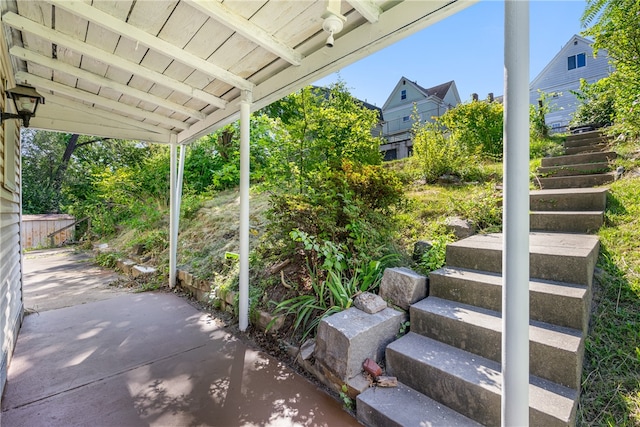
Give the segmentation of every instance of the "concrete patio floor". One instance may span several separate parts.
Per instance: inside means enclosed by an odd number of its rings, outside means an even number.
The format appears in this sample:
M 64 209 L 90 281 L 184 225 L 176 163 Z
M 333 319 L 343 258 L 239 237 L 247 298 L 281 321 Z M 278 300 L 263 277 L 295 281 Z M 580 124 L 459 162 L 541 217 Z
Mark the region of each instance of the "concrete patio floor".
M 69 307 L 44 311 L 26 316 L 9 370 L 7 387 L 2 402 L 1 422 L 3 426 L 255 426 L 337 426 L 360 425 L 342 409 L 340 403 L 275 359 L 251 348 L 224 330 L 218 320 L 198 310 L 179 297 L 170 293 L 119 293 L 111 291 L 108 298 Z M 28 267 L 25 288 L 41 282 L 37 265 L 50 270 L 51 264 L 37 263 Z M 69 277 L 61 273 L 49 274 L 48 280 L 61 288 Z M 61 266 L 66 261 L 63 255 L 58 260 Z M 84 274 L 80 268 L 76 274 Z

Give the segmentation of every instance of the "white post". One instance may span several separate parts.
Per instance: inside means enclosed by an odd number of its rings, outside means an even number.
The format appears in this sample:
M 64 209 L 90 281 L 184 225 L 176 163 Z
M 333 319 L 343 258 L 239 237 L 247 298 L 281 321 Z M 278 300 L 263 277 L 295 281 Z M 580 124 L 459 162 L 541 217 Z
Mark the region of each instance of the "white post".
M 505 5 L 505 53 L 504 163 L 503 242 L 502 271 L 503 278 L 502 319 L 503 334 L 502 339 L 502 426 L 528 426 L 529 422 L 529 215 L 529 8 L 529 0 L 506 0 Z
M 172 201 L 173 211 L 172 218 L 173 222 L 171 239 L 172 243 L 170 253 L 170 266 L 173 266 L 172 275 L 173 279 L 173 283 L 169 283 L 172 289 L 175 285 L 177 280 L 177 253 L 181 204 L 181 200 L 183 184 L 184 166 L 185 162 L 186 148 L 184 144 L 181 144 L 180 149 L 180 153 L 176 179 L 175 180 L 175 188 L 172 192 L 175 196 Z M 175 158 L 172 163 L 175 164 Z
M 250 91 L 243 91 L 240 109 L 240 255 L 239 288 L 239 327 L 240 331 L 245 331 L 248 326 L 249 304 L 249 198 L 250 176 L 250 105 L 252 101 L 252 95 Z
M 170 210 L 169 257 L 169 287 L 174 288 L 176 284 L 176 264 L 177 242 L 177 218 L 179 211 L 176 215 L 176 167 L 177 147 L 176 143 L 172 143 L 170 149 Z

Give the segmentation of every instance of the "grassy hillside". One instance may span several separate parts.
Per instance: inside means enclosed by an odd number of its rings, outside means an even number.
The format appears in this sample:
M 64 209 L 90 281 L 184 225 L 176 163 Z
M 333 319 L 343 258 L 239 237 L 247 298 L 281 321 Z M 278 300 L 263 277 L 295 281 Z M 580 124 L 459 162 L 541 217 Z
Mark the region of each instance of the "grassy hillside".
M 582 394 L 578 416 L 578 425 L 640 425 L 640 156 L 640 145 L 632 144 L 618 147 L 623 156 L 617 161 L 627 169 L 624 177 L 612 185 L 606 213 L 606 225 L 600 230 L 601 250 L 596 272 L 593 311 L 589 335 L 587 339 Z M 394 213 L 394 221 L 398 226 L 394 239 L 401 256 L 399 263 L 419 270 L 426 265 L 417 265 L 410 259 L 414 244 L 418 239 L 444 243 L 438 247 L 443 251 L 445 243 L 453 239 L 444 226 L 445 219 L 451 215 L 473 220 L 480 232 L 500 231 L 501 223 L 501 196 L 502 164 L 483 165 L 483 174 L 477 183 L 428 185 L 405 176 L 405 200 Z M 198 202 L 202 205 L 181 222 L 178 265 L 224 288 L 237 288 L 237 263 L 224 254 L 238 252 L 238 226 L 239 202 L 237 190 L 218 193 L 213 199 Z M 271 277 L 268 270 L 273 266 L 266 253 L 252 255 L 252 307 L 273 308 L 269 301 L 279 301 L 291 292 L 285 285 L 304 266 L 292 263 Z M 145 243 L 154 250 L 152 254 L 157 264 L 166 269 L 167 262 L 166 237 L 161 231 L 136 232 L 124 230 L 119 239 L 113 243 L 126 253 L 134 243 Z M 251 230 L 252 248 L 267 238 L 265 212 L 269 204 L 269 193 L 253 190 L 251 197 Z M 387 165 L 402 175 L 405 165 L 401 161 Z

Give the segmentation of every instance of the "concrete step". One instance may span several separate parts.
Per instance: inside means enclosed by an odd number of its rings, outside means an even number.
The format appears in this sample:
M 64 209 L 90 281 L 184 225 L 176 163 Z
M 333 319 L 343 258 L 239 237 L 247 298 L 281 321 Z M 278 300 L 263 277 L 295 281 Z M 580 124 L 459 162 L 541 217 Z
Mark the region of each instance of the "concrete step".
M 581 146 L 571 147 L 565 147 L 565 155 L 571 155 L 583 153 L 588 153 L 603 152 L 608 151 L 609 147 L 608 143 L 592 143 L 590 144 L 586 144 Z
M 546 167 L 568 165 L 591 163 L 609 162 L 615 160 L 617 156 L 615 152 L 609 151 L 605 152 L 589 153 L 567 155 L 552 157 L 546 157 L 541 160 L 541 166 Z
M 530 213 L 530 229 L 533 231 L 544 231 L 574 233 L 596 233 L 604 223 L 604 211 L 534 211 Z
M 586 286 L 551 281 L 537 280 L 531 280 L 529 284 L 530 294 L 530 318 L 534 320 L 583 331 L 587 331 L 591 299 L 591 293 Z M 429 273 L 429 297 L 437 297 L 499 312 L 502 310 L 502 276 L 499 274 L 456 268 L 448 266 Z
M 500 364 L 429 338 L 411 332 L 387 346 L 386 357 L 387 373 L 398 377 L 399 381 L 458 412 L 484 425 L 500 425 L 501 417 L 501 400 L 502 378 Z M 574 390 L 531 375 L 529 390 L 529 400 L 530 404 L 529 419 L 530 425 L 539 426 L 565 426 L 574 424 L 577 404 L 578 392 Z
M 389 388 L 375 387 L 369 388 L 357 396 L 356 405 L 358 421 L 368 427 L 395 427 L 456 426 L 482 426 L 480 424 L 422 394 L 402 383 L 398 383 L 397 387 Z
M 501 361 L 502 321 L 500 312 L 485 309 L 431 296 L 410 306 L 411 331 L 413 332 L 497 362 Z M 580 331 L 540 322 L 532 322 L 529 328 L 530 358 L 530 373 L 534 375 L 577 390 L 580 385 L 584 352 L 584 343 Z
M 593 273 L 599 250 L 599 241 L 597 236 L 578 234 L 554 233 L 530 232 L 530 278 L 549 280 L 592 286 Z M 495 234 L 479 234 L 447 245 L 446 254 L 446 264 L 451 267 L 458 267 L 466 269 L 502 273 L 502 245 L 503 237 L 501 233 Z
M 567 136 L 565 143 L 571 143 L 584 140 L 591 140 L 598 139 L 602 138 L 607 139 L 607 137 L 603 135 L 601 131 L 597 130 L 592 131 L 584 132 L 579 133 L 571 134 Z
M 533 211 L 603 211 L 606 207 L 607 196 L 608 192 L 608 188 L 577 188 L 575 189 L 558 189 L 536 190 L 530 191 L 530 209 Z
M 610 166 L 608 162 L 598 162 L 596 163 L 591 163 L 559 166 L 543 167 L 538 168 L 537 172 L 540 177 L 559 176 L 587 175 L 606 172 L 610 170 Z
M 587 175 L 565 176 L 542 178 L 538 178 L 534 181 L 542 189 L 576 188 L 587 188 L 609 184 L 615 181 L 620 175 L 616 172 L 610 172 L 606 173 L 594 174 Z
M 610 141 L 610 139 L 601 135 L 594 134 L 590 135 L 586 135 L 582 136 L 574 135 L 568 137 L 562 145 L 566 148 L 581 147 L 581 146 L 597 144 L 608 144 Z

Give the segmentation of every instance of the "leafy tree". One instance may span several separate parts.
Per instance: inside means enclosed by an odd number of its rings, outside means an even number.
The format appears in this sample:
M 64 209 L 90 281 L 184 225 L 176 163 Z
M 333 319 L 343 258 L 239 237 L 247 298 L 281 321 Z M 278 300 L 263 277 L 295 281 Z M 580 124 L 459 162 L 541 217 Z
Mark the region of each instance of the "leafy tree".
M 616 130 L 625 133 L 635 136 L 640 135 L 640 7 L 640 3 L 636 0 L 587 0 L 587 6 L 582 18 L 583 25 L 589 28 L 583 33 L 594 38 L 594 50 L 606 49 L 615 69 L 608 79 L 614 97 L 615 119 Z
M 327 88 L 308 87 L 277 102 L 265 109 L 266 114 L 278 119 L 282 124 L 285 132 L 281 144 L 271 147 L 269 167 L 270 174 L 269 181 L 277 187 L 284 185 L 297 188 L 300 193 L 308 190 L 308 182 L 314 173 L 325 170 L 340 170 L 344 159 L 360 164 L 381 164 L 381 156 L 379 149 L 381 140 L 370 133 L 379 121 L 377 112 L 366 108 L 348 92 L 343 82 L 339 82 Z
M 140 164 L 148 154 L 145 145 L 126 141 L 97 138 L 72 134 L 27 130 L 22 135 L 23 178 L 23 212 L 28 213 L 55 213 L 65 211 L 69 205 L 86 199 L 91 191 L 93 175 L 97 168 L 109 167 L 113 170 L 121 165 Z
M 292 257 L 300 253 L 289 233 L 296 230 L 318 239 L 321 244 L 328 242 L 343 247 L 353 260 L 368 259 L 383 255 L 388 248 L 392 231 L 388 217 L 391 208 L 397 205 L 402 197 L 401 184 L 395 173 L 381 166 L 380 139 L 372 135 L 372 130 L 378 123 L 378 112 L 367 109 L 348 92 L 342 82 L 327 89 L 308 87 L 267 108 L 265 112 L 278 120 L 282 127 L 282 138 L 277 145 L 270 147 L 270 160 L 266 183 L 272 192 L 268 231 L 264 246 L 270 256 Z
M 239 122 L 235 122 L 214 133 L 202 138 L 190 146 L 185 161 L 185 190 L 200 194 L 210 190 L 221 190 L 239 185 L 240 155 L 240 137 Z M 272 147 L 277 147 L 281 138 L 281 124 L 277 121 L 262 113 L 252 114 L 250 125 L 250 163 L 252 178 L 254 182 L 263 180 Z
M 591 125 L 595 125 L 599 127 L 613 124 L 616 118 L 614 89 L 611 85 L 612 80 L 609 78 L 605 78 L 591 84 L 581 78 L 580 86 L 580 90 L 573 92 L 580 103 L 571 121 L 571 126 Z
M 468 153 L 472 154 L 476 153 L 493 158 L 502 158 L 503 144 L 503 104 L 495 102 L 474 101 L 469 103 L 461 104 L 449 110 L 438 119 L 439 123 L 445 126 L 451 134 L 452 138 L 467 149 Z

